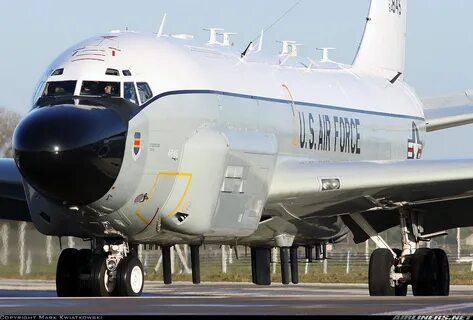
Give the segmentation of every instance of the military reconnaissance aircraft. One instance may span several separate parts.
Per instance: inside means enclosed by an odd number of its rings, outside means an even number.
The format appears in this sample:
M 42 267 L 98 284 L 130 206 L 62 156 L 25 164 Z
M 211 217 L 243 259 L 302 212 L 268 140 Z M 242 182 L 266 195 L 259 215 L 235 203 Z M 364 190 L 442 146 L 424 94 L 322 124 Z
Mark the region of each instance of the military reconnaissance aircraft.
M 448 99 L 434 109 L 426 109 L 413 90 L 403 81 L 406 22 L 406 0 L 372 0 L 363 38 L 353 65 L 345 65 L 330 61 L 327 49 L 321 61 L 305 60 L 297 55 L 297 43 L 284 40 L 281 55 L 267 58 L 261 51 L 262 40 L 242 53 L 230 45 L 231 34 L 210 28 L 210 41 L 202 44 L 184 35 L 149 35 L 127 32 L 112 32 L 85 40 L 65 51 L 48 68 L 38 86 L 31 111 L 16 128 L 13 139 L 15 158 L 0 160 L 0 218 L 29 221 L 43 234 L 54 236 L 73 236 L 90 240 L 90 249 L 77 250 L 69 248 L 62 251 L 57 264 L 57 295 L 62 296 L 113 295 L 134 296 L 142 294 L 144 278 L 142 266 L 137 256 L 137 244 L 154 244 L 162 247 L 165 283 L 170 283 L 169 250 L 173 244 L 190 244 L 194 282 L 199 283 L 199 246 L 204 243 L 251 246 L 252 282 L 261 285 L 270 285 L 270 247 L 280 247 L 282 282 L 297 281 L 297 246 L 305 246 L 308 259 L 324 257 L 325 243 L 341 241 L 351 230 L 357 243 L 372 238 L 380 248 L 372 253 L 369 268 L 369 290 L 371 295 L 406 295 L 408 284 L 412 285 L 414 295 L 449 295 L 449 266 L 444 250 L 419 247 L 420 243 L 442 234 L 450 228 L 473 225 L 473 216 L 469 211 L 473 204 L 473 160 L 421 161 L 425 133 L 472 122 L 472 113 L 449 107 Z M 400 249 L 390 248 L 378 233 L 398 225 L 402 226 Z M 452 105 L 472 104 L 465 95 L 464 102 Z

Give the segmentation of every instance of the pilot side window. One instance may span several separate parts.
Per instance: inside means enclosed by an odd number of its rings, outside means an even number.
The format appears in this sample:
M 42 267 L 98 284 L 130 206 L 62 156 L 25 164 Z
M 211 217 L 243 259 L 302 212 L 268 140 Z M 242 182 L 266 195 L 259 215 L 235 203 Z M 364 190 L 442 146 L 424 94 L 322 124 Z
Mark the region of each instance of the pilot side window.
M 124 98 L 135 104 L 138 104 L 137 96 L 135 86 L 133 82 L 124 82 Z
M 77 81 L 55 81 L 53 82 L 48 82 L 45 87 L 42 94 L 42 97 L 51 97 L 70 96 L 74 95 L 74 91 L 76 86 Z
M 153 96 L 152 93 L 151 89 L 147 83 L 145 82 L 138 82 L 137 85 L 141 104 L 143 104 Z
M 80 93 L 80 95 L 89 96 L 101 96 L 120 97 L 120 82 L 116 82 L 90 81 L 83 81 Z

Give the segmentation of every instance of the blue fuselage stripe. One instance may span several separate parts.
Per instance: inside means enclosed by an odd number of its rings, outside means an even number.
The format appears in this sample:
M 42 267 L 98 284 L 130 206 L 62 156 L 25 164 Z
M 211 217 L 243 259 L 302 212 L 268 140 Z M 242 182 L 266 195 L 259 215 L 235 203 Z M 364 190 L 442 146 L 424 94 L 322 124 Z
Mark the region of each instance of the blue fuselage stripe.
M 143 108 L 146 108 L 148 105 L 157 100 L 164 97 L 173 95 L 196 94 L 212 94 L 235 97 L 240 98 L 247 99 L 251 99 L 269 102 L 290 104 L 293 102 L 290 100 L 279 99 L 273 98 L 250 95 L 241 94 L 228 92 L 212 90 L 177 90 L 175 91 L 171 91 L 160 94 L 147 101 Z M 352 108 L 324 105 L 313 103 L 306 102 L 294 101 L 294 105 L 312 107 L 357 113 L 365 114 L 388 117 L 411 119 L 416 120 L 425 121 L 424 117 L 419 117 L 408 115 L 390 113 L 373 111 L 356 109 Z

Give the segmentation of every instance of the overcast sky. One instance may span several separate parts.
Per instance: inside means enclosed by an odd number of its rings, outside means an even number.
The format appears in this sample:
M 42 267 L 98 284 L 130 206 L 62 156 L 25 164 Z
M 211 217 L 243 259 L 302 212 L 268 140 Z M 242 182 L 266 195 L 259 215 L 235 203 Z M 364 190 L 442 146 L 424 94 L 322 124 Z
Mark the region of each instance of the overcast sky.
M 76 2 L 56 0 L 20 1 L 0 1 L 0 104 L 23 114 L 31 108 L 31 96 L 40 76 L 47 66 L 61 51 L 87 37 L 115 29 L 127 29 L 147 33 L 156 33 L 163 14 L 168 13 L 165 33 L 189 33 L 204 41 L 208 39 L 203 27 L 221 27 L 238 34 L 235 38 L 235 45 L 243 50 L 250 41 L 257 37 L 261 29 L 269 26 L 298 0 L 240 0 L 236 1 L 210 0 L 135 1 L 109 0 L 101 1 L 83 0 Z M 473 0 L 408 0 L 408 26 L 406 68 L 406 81 L 415 88 L 420 96 L 434 96 L 473 88 L 473 24 L 471 17 L 473 10 Z M 338 48 L 331 55 L 331 59 L 351 64 L 362 34 L 370 0 L 303 0 L 289 14 L 265 34 L 264 50 L 277 54 L 279 50 L 276 40 L 287 39 L 296 40 L 304 44 L 300 51 L 301 56 L 316 56 L 315 48 L 324 46 Z M 464 157 L 473 158 L 473 125 L 463 128 L 450 129 L 441 133 L 430 134 L 424 156 L 429 157 Z

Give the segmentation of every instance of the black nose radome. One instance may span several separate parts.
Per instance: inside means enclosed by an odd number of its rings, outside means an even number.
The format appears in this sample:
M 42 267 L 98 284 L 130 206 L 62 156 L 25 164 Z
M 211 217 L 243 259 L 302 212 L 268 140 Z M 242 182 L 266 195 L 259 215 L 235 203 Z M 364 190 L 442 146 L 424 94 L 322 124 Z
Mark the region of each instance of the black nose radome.
M 105 195 L 108 190 L 112 187 L 118 175 L 123 159 L 127 129 L 127 123 L 111 108 L 87 106 L 60 105 L 36 109 L 24 118 L 16 128 L 13 138 L 13 146 L 15 153 L 15 161 L 21 173 L 27 182 L 40 193 L 49 199 L 68 204 L 81 205 L 92 203 Z

